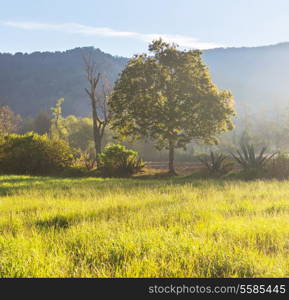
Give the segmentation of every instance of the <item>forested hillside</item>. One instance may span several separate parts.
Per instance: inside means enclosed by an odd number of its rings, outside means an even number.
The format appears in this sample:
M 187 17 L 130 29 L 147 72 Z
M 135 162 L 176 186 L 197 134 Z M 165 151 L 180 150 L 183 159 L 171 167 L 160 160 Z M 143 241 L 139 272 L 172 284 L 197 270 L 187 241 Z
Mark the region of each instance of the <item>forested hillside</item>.
M 235 48 L 207 50 L 204 54 L 204 59 L 209 66 L 214 80 L 220 88 L 230 89 L 233 93 L 235 97 L 238 110 L 244 104 L 255 112 L 275 110 L 284 110 L 284 105 L 288 105 L 289 97 L 289 43 L 276 44 L 278 45 L 250 48 Z
M 89 113 L 89 103 L 84 91 L 86 84 L 82 56 L 92 52 L 100 72 L 105 73 L 112 84 L 127 62 L 127 58 L 111 56 L 98 49 L 88 47 L 70 50 L 63 52 L 50 52 L 26 54 L 18 53 L 14 55 L 8 54 L 0 54 L 0 103 L 8 105 L 16 112 L 24 116 L 34 116 L 40 111 L 47 111 L 54 105 L 57 98 L 64 97 L 63 111 L 64 115 L 72 114 L 83 116 Z M 251 109 L 258 112 L 272 109 L 281 108 L 289 101 L 289 42 L 272 46 L 249 48 L 222 48 L 204 51 L 203 57 L 210 69 L 213 79 L 220 88 L 230 89 L 235 97 L 238 111 L 244 103 Z
M 78 48 L 62 52 L 45 52 L 43 53 L 37 52 L 30 54 L 15 53 L 15 55 L 5 54 L 0 54 L 0 104 L 8 105 L 16 112 L 24 116 L 34 116 L 40 111 L 49 111 L 52 106 L 54 106 L 57 98 L 64 97 L 63 112 L 65 115 L 72 114 L 81 116 L 89 114 L 90 104 L 84 89 L 87 85 L 84 69 L 83 56 L 93 55 L 94 60 L 97 65 L 99 72 L 103 73 L 112 84 L 127 62 L 127 58 L 115 57 L 104 53 L 98 49 L 88 47 L 86 48 Z

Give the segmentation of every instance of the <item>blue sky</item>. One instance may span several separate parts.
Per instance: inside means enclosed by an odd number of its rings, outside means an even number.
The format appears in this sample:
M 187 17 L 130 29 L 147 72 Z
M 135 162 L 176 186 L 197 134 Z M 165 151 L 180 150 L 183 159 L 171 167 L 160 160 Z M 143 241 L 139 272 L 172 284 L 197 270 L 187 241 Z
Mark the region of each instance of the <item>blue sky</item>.
M 25 52 L 66 50 L 76 47 L 93 46 L 114 55 L 130 56 L 135 53 L 145 52 L 149 41 L 160 36 L 169 41 L 173 41 L 185 48 L 194 48 L 205 49 L 219 47 L 230 47 L 266 45 L 289 41 L 289 0 L 283 0 L 125 0 L 35 0 L 11 1 L 1 1 L 0 20 L 0 52 Z

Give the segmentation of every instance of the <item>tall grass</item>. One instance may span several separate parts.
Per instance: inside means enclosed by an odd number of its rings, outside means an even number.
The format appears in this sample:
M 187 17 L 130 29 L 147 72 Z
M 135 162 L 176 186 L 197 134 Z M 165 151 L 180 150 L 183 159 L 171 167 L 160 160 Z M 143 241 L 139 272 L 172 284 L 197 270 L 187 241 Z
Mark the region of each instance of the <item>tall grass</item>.
M 289 182 L 267 181 L 243 182 L 239 181 L 193 180 L 189 178 L 158 180 L 126 179 L 64 179 L 18 176 L 1 176 L 0 184 L 0 277 L 289 277 Z

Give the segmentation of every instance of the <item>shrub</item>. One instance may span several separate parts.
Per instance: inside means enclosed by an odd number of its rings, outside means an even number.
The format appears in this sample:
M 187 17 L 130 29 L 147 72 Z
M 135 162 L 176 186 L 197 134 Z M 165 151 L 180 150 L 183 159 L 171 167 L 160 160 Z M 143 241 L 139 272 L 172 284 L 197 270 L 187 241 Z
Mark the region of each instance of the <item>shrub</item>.
M 208 158 L 208 154 L 204 152 L 201 152 L 194 154 L 191 159 L 192 162 L 200 162 L 198 161 L 203 160 Z
M 88 171 L 95 170 L 96 166 L 96 163 L 95 154 L 92 153 L 88 151 L 86 151 L 82 153 L 77 163 L 78 163 L 79 167 L 83 167 Z
M 266 168 L 267 176 L 270 178 L 275 178 L 281 180 L 285 179 L 289 179 L 289 155 L 284 153 L 284 154 L 279 153 L 276 157 L 273 158 L 267 166 Z
M 199 157 L 199 161 L 203 164 L 205 165 L 207 172 L 211 175 L 223 175 L 227 173 L 233 169 L 233 164 L 229 162 L 228 162 L 227 158 L 228 157 L 221 153 L 215 153 L 211 151 L 209 156 L 203 157 Z
M 240 171 L 237 175 L 235 179 L 248 180 L 253 180 L 262 179 L 266 178 L 266 170 L 263 168 L 247 168 L 249 169 L 244 169 Z
M 46 175 L 54 175 L 72 166 L 75 160 L 78 156 L 78 152 L 69 146 L 66 142 L 59 140 L 52 140 L 47 137 L 47 135 L 40 135 L 33 133 L 28 133 L 24 135 L 20 135 L 12 134 L 3 136 L 0 142 L 0 172 L 8 174 Z
M 237 156 L 233 153 L 231 153 L 232 156 L 237 162 L 244 170 L 251 169 L 264 169 L 266 163 L 272 159 L 276 153 L 270 154 L 272 155 L 265 155 L 266 147 L 263 147 L 258 155 L 255 154 L 255 150 L 253 145 L 246 145 L 242 144 L 240 150 L 237 150 Z
M 110 145 L 106 146 L 103 152 L 99 155 L 98 160 L 98 168 L 102 176 L 115 177 L 122 177 L 129 176 L 140 171 L 144 167 L 144 163 L 142 161 L 138 156 L 138 153 L 135 151 L 127 149 L 123 146 L 118 144 L 113 144 L 115 145 Z
M 62 177 L 72 177 L 76 178 L 81 177 L 89 177 L 91 176 L 91 172 L 85 168 L 84 168 L 77 166 L 71 166 L 66 168 L 58 174 Z

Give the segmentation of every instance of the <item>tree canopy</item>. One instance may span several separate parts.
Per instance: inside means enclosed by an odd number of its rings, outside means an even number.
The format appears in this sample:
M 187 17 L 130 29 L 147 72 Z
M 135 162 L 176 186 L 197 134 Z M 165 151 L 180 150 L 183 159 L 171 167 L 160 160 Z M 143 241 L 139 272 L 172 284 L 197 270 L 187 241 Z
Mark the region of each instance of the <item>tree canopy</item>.
M 169 166 L 170 172 L 174 173 L 174 148 L 183 148 L 193 139 L 211 143 L 217 143 L 216 135 L 234 128 L 231 118 L 234 114 L 234 105 L 232 94 L 226 90 L 219 90 L 212 81 L 207 66 L 203 63 L 200 50 L 180 51 L 176 45 L 165 43 L 161 39 L 150 43 L 149 50 L 153 55 L 142 54 L 134 56 L 129 62 L 116 83 L 114 91 L 110 100 L 110 105 L 112 121 L 112 128 L 116 130 L 120 137 L 130 137 L 134 139 L 142 137 L 149 137 L 155 141 L 155 145 L 158 149 L 169 148 Z

